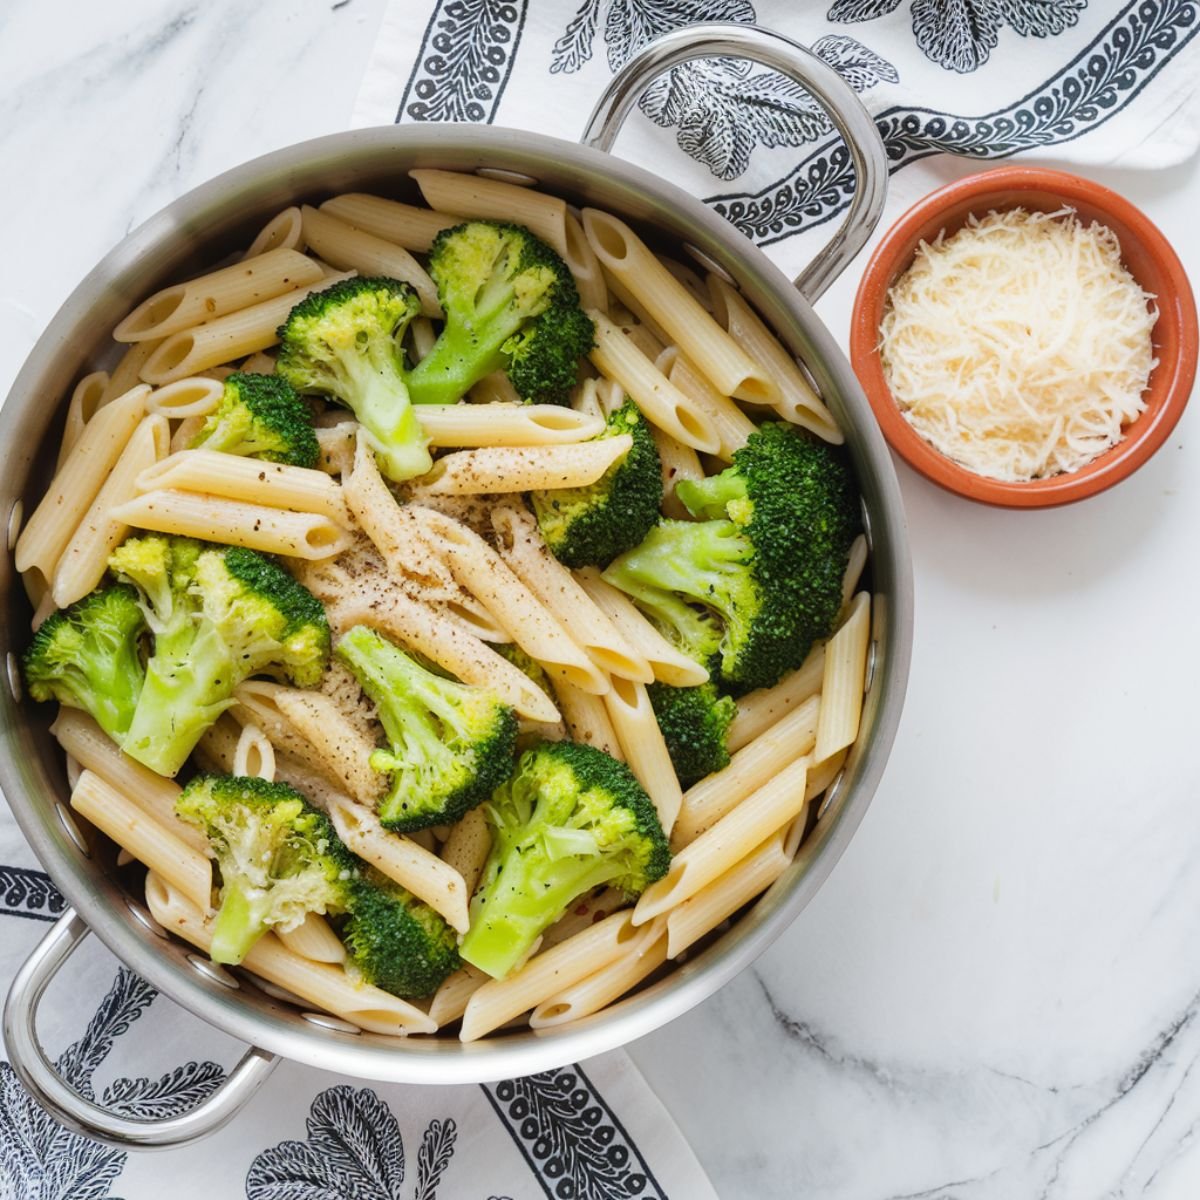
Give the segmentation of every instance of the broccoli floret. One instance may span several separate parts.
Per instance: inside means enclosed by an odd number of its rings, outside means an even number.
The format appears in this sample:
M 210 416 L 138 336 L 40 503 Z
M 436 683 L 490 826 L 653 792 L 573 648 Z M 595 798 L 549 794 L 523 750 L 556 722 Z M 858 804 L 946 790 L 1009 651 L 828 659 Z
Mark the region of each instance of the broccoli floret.
M 225 378 L 221 400 L 192 441 L 191 446 L 307 468 L 315 467 L 319 458 L 319 449 L 310 412 L 288 381 L 280 376 L 248 373 L 233 373 Z
M 95 590 L 64 610 L 53 613 L 40 626 L 22 659 L 24 681 L 31 697 L 39 701 L 53 701 L 88 712 L 113 740 L 121 741 L 130 725 L 146 675 L 140 657 L 140 640 L 146 626 L 135 589 L 125 586 L 111 586 Z
M 774 684 L 786 671 L 800 664 L 815 639 L 829 634 L 840 604 L 841 584 L 851 543 L 861 527 L 858 491 L 842 453 L 780 422 L 761 426 L 735 454 L 733 466 L 708 480 L 679 482 L 675 494 L 701 522 L 661 520 L 640 545 L 612 562 L 603 578 L 629 594 L 679 647 L 718 673 L 723 686 L 739 692 Z
M 408 382 L 413 403 L 455 403 L 485 375 L 502 368 L 523 400 L 564 403 L 577 378 L 580 358 L 594 345 L 594 324 L 582 309 L 571 271 L 553 249 L 523 227 L 478 219 L 441 231 L 430 249 L 429 267 L 447 321 L 432 349 L 409 374 Z
M 663 494 L 660 459 L 648 425 L 634 402 L 629 399 L 609 415 L 602 438 L 629 433 L 634 441 L 630 451 L 621 461 L 613 464 L 598 481 L 588 486 L 532 492 L 530 498 L 543 536 L 554 556 L 569 567 L 606 566 L 618 555 L 639 544 L 657 520 Z
M 493 977 L 502 978 L 527 955 L 534 942 L 580 896 L 603 883 L 615 886 L 632 898 L 666 873 L 670 860 L 669 846 L 653 804 L 629 768 L 593 747 L 565 741 L 545 742 L 523 754 L 513 778 L 499 788 L 483 809 L 493 833 L 493 845 L 471 905 L 470 927 L 459 948 L 462 958 Z
M 456 933 L 437 912 L 376 870 L 368 867 L 352 887 L 349 915 L 339 933 L 349 952 L 351 968 L 365 981 L 403 998 L 419 998 L 431 995 L 460 964 Z
M 341 638 L 336 651 L 376 706 L 389 746 L 371 754 L 370 767 L 391 777 L 387 795 L 379 802 L 378 812 L 383 826 L 402 833 L 455 822 L 492 792 L 511 772 L 517 725 L 515 712 L 490 691 L 436 675 L 366 625 L 353 627 Z
M 221 875 L 220 906 L 213 928 L 210 956 L 217 963 L 238 964 L 269 927 L 285 933 L 301 924 L 308 913 L 337 913 L 348 907 L 351 885 L 358 872 L 357 862 L 339 839 L 328 817 L 287 784 L 255 778 L 203 774 L 193 779 L 175 800 L 177 816 L 202 830 L 211 844 Z
M 245 678 L 270 669 L 302 687 L 315 686 L 322 677 L 329 658 L 330 633 L 322 605 L 277 563 L 249 549 L 207 545 L 189 539 L 152 535 L 129 539 L 110 556 L 109 567 L 119 579 L 138 587 L 154 638 L 153 652 L 147 664 L 145 682 L 121 749 L 162 775 L 175 776 L 202 735 L 232 702 L 233 689 Z
M 419 311 L 419 300 L 410 285 L 394 279 L 357 277 L 341 281 L 300 301 L 277 332 L 282 344 L 275 371 L 299 391 L 332 396 L 353 410 L 379 460 L 383 473 L 396 482 L 426 473 L 432 465 L 425 434 L 411 408 L 400 343 L 407 326 Z
M 736 704 L 732 697 L 721 696 L 711 681 L 698 686 L 682 688 L 652 682 L 647 688 L 656 719 L 665 741 L 680 784 L 686 788 L 708 775 L 725 767 L 730 759 L 727 743 L 728 728 L 736 712 Z

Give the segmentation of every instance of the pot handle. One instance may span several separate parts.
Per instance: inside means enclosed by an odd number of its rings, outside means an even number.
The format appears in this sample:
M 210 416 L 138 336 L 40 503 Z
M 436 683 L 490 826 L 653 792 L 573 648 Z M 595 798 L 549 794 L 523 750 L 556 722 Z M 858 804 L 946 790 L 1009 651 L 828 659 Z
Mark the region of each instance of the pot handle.
M 209 1135 L 223 1126 L 244 1106 L 265 1081 L 277 1062 L 276 1055 L 252 1046 L 219 1087 L 199 1105 L 180 1116 L 154 1121 L 123 1117 L 78 1094 L 59 1074 L 36 1036 L 36 1011 L 46 988 L 60 968 L 91 930 L 75 910 L 68 909 L 25 961 L 10 986 L 3 1012 L 3 1034 L 11 1066 L 27 1090 L 59 1123 L 72 1130 L 119 1148 L 161 1149 L 184 1145 Z
M 882 213 L 888 178 L 887 156 L 875 123 L 855 92 L 834 69 L 802 45 L 778 33 L 757 26 L 734 23 L 700 23 L 672 31 L 647 44 L 622 67 L 599 98 L 580 141 L 585 145 L 609 152 L 632 107 L 655 77 L 673 67 L 696 58 L 731 57 L 747 59 L 778 71 L 802 85 L 823 108 L 846 143 L 855 170 L 856 188 L 841 227 L 793 283 L 810 304 L 817 300 L 868 240 Z

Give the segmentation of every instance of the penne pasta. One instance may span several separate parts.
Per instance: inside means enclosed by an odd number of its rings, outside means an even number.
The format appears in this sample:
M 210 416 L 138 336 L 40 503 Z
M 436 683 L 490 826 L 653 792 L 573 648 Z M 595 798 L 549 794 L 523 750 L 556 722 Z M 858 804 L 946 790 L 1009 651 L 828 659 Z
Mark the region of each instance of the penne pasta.
M 192 444 L 200 434 L 206 422 L 206 416 L 197 415 L 180 420 L 171 438 L 169 449 L 170 453 L 177 453 L 190 448 Z
M 842 625 L 826 644 L 821 706 L 813 758 L 819 764 L 851 744 L 857 736 L 862 710 L 870 632 L 870 596 L 865 592 L 859 592 L 850 604 L 849 611 Z
M 607 887 L 578 901 L 556 922 L 546 932 L 541 940 L 541 950 L 547 950 L 599 922 L 617 910 L 628 907 L 628 900 L 619 889 Z
M 292 512 L 211 495 L 171 489 L 162 489 L 143 493 L 111 510 L 111 518 L 143 530 L 192 537 L 208 541 L 311 560 L 331 558 L 349 547 L 351 541 L 345 529 L 327 517 L 310 513 Z
M 727 462 L 732 462 L 734 452 L 743 447 L 757 426 L 733 401 L 719 393 L 680 353 L 677 346 L 669 346 L 655 359 L 655 365 L 669 380 L 702 411 L 707 413 L 718 433 L 720 444 L 715 455 Z
M 106 405 L 142 383 L 141 372 L 146 362 L 161 343 L 157 341 L 146 341 L 131 345 L 110 373 L 109 381 L 100 400 L 100 406 Z
M 492 835 L 482 810 L 477 808 L 471 810 L 459 821 L 452 826 L 442 848 L 441 857 L 463 877 L 468 894 L 473 892 L 481 875 L 492 844 Z
M 316 692 L 282 688 L 273 694 L 274 704 L 291 726 L 313 748 L 326 773 L 352 798 L 364 803 L 374 803 L 386 790 L 388 776 L 372 769 L 368 762 L 376 744 L 356 728 L 329 697 Z
M 283 210 L 270 220 L 256 236 L 243 256 L 243 260 L 248 260 L 278 249 L 304 250 L 300 209 L 294 205 Z
M 500 404 L 520 405 L 524 402 L 504 372 L 498 370 L 487 375 L 470 389 L 468 396 L 473 405 Z M 420 421 L 420 406 L 415 410 Z
M 599 259 L 586 237 L 581 223 L 572 212 L 568 210 L 564 224 L 564 247 L 563 257 L 573 274 L 583 307 L 605 311 L 608 305 L 608 291 Z
M 347 192 L 320 205 L 320 211 L 356 228 L 411 251 L 427 253 L 438 233 L 455 225 L 457 221 L 431 210 L 371 195 Z
M 55 470 L 60 470 L 69 453 L 77 443 L 85 427 L 102 403 L 109 383 L 108 372 L 98 371 L 85 376 L 76 386 L 69 403 Z
M 774 381 L 673 275 L 662 266 L 642 240 L 626 223 L 606 213 L 590 208 L 583 211 L 583 228 L 604 269 L 625 286 L 720 394 L 758 403 L 771 403 L 778 397 L 778 388 Z
M 243 373 L 265 374 L 269 375 L 275 373 L 276 361 L 272 356 L 262 351 L 257 351 L 245 359 L 239 366 L 239 371 Z
M 599 436 L 604 430 L 604 419 L 557 405 L 490 403 L 462 405 L 419 405 L 413 409 L 432 447 L 531 447 L 582 442 Z
M 670 834 L 678 814 L 682 797 L 682 791 L 644 684 L 613 677 L 611 690 L 603 696 L 603 700 L 626 762 L 653 802 L 665 833 Z
M 346 949 L 323 915 L 310 911 L 300 924 L 289 930 L 275 930 L 275 934 L 290 953 L 313 962 L 341 964 L 347 960 Z
M 754 792 L 676 855 L 665 875 L 642 892 L 634 911 L 634 922 L 639 925 L 650 921 L 685 901 L 723 874 L 769 836 L 784 827 L 803 810 L 806 802 L 805 792 L 809 760 L 802 756 Z
M 439 1028 L 443 1028 L 463 1015 L 471 995 L 490 978 L 483 972 L 468 964 L 446 978 L 433 997 L 429 1011 L 430 1018 L 436 1022 Z
M 490 447 L 452 452 L 438 459 L 429 473 L 413 481 L 414 492 L 435 495 L 474 495 L 510 493 L 552 489 L 585 487 L 597 481 L 614 465 L 627 455 L 632 445 L 631 435 L 624 434 L 588 442 L 511 447 Z
M 720 436 L 711 419 L 701 411 L 655 367 L 653 362 L 644 354 L 606 317 L 597 310 L 589 310 L 596 327 L 596 344 L 588 357 L 602 374 L 613 380 L 635 401 L 645 418 L 652 424 L 683 444 L 703 453 L 714 453 L 720 448 Z
M 344 528 L 349 526 L 350 519 L 341 487 L 322 471 L 199 448 L 178 451 L 142 471 L 137 481 L 138 492 L 174 490 L 214 496 L 298 513 L 322 516 Z
M 113 332 L 114 339 L 120 342 L 138 342 L 156 340 L 251 307 L 322 280 L 321 267 L 310 258 L 292 249 L 280 247 L 181 284 L 173 285 L 147 298 L 119 323 Z
M 400 246 L 345 223 L 329 213 L 306 205 L 302 207 L 303 234 L 309 248 L 337 269 L 354 271 L 363 276 L 393 278 L 409 283 L 420 297 L 422 311 L 426 316 L 441 317 L 442 312 L 435 283 L 409 252 Z
M 199 376 L 179 380 L 153 391 L 145 402 L 147 412 L 161 415 L 171 419 L 181 419 L 205 416 L 218 406 L 223 394 L 223 384 L 217 380 Z
M 846 609 L 854 595 L 865 568 L 868 556 L 868 547 L 865 535 L 859 534 L 851 545 L 842 586 L 842 611 Z
M 275 777 L 275 754 L 273 745 L 267 736 L 256 725 L 248 724 L 242 728 L 233 752 L 232 775 L 248 778 L 258 778 L 273 781 Z
M 133 432 L 108 476 L 68 542 L 56 566 L 53 581 L 53 599 L 58 608 L 64 608 L 82 598 L 99 585 L 107 570 L 108 558 L 128 533 L 128 525 L 112 516 L 113 510 L 137 495 L 137 478 L 168 451 L 170 433 L 168 419 L 159 415 L 150 415 L 143 418 Z
M 555 680 L 555 690 L 565 724 L 572 740 L 593 746 L 621 762 L 625 761 L 624 752 L 619 741 L 603 697 L 581 690 L 564 679 Z
M 737 712 L 727 731 L 727 746 L 732 754 L 759 736 L 792 709 L 820 692 L 824 670 L 824 643 L 816 643 L 800 667 L 786 675 L 774 687 L 755 690 L 739 698 L 737 702 Z

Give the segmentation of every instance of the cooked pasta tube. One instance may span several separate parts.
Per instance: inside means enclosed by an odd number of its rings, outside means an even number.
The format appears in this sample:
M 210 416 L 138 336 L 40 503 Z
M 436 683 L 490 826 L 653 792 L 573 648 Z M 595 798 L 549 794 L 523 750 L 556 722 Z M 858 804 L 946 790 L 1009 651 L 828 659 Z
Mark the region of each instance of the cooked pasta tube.
M 242 961 L 241 967 L 301 1000 L 367 1031 L 397 1036 L 436 1032 L 435 1022 L 419 1008 L 372 985 L 351 979 L 341 965 L 312 961 L 290 951 L 274 933 L 267 932 L 254 944 Z M 152 916 L 163 928 L 208 954 L 211 948 L 211 925 L 189 898 L 153 871 L 146 878 L 146 902 Z
M 234 752 L 232 774 L 240 777 L 257 778 L 273 781 L 275 777 L 275 754 L 273 745 L 265 733 L 255 725 L 249 724 L 242 727 Z
M 632 324 L 641 325 L 654 337 L 660 350 L 673 341 L 670 335 L 657 323 L 652 315 L 625 284 L 602 265 L 602 270 L 610 296 L 617 301 L 617 305 L 610 305 L 610 314 L 614 320 L 624 328 Z
M 161 489 L 141 494 L 110 511 L 113 519 L 143 530 L 194 537 L 203 540 L 306 559 L 330 558 L 348 548 L 351 540 L 345 529 L 327 517 L 310 513 L 292 512 L 215 496 L 172 489 Z
M 146 341 L 131 345 L 110 373 L 109 381 L 100 400 L 100 405 L 103 406 L 122 396 L 131 389 L 142 383 L 141 372 L 145 364 L 161 343 L 157 341 Z
M 412 483 L 416 492 L 437 495 L 469 495 L 510 493 L 561 488 L 585 487 L 599 480 L 608 469 L 627 455 L 632 445 L 631 435 L 623 434 L 608 438 L 572 444 L 488 447 L 453 452 L 438 458 L 430 472 Z
M 678 850 L 689 844 L 796 759 L 811 752 L 816 740 L 821 700 L 819 696 L 811 696 L 786 714 L 752 741 L 734 753 L 726 767 L 698 782 L 684 794 L 678 819 L 672 834 L 672 848 Z
M 711 311 L 711 300 L 704 281 L 698 273 L 689 265 L 662 255 L 655 255 L 661 266 L 673 276 L 706 311 Z
M 293 689 L 282 689 L 274 694 L 274 703 L 287 721 L 316 751 L 329 774 L 355 799 L 368 804 L 377 800 L 386 789 L 387 776 L 370 768 L 369 758 L 376 745 L 353 725 L 329 697 L 316 692 Z
M 806 806 L 805 791 L 809 760 L 802 756 L 749 796 L 675 856 L 665 876 L 649 886 L 639 899 L 634 911 L 634 922 L 640 925 L 652 920 L 693 896 L 745 856 L 769 836 L 789 823 Z
M 491 977 L 469 964 L 446 978 L 436 992 L 430 1005 L 429 1014 L 441 1029 L 461 1017 L 472 994 Z
M 210 852 L 207 840 L 200 831 L 175 815 L 175 804 L 181 790 L 178 785 L 123 754 L 91 717 L 79 710 L 62 707 L 50 730 L 69 757 L 83 769 L 90 771 L 144 812 L 150 819 L 169 830 L 192 851 L 204 857 Z
M 565 252 L 563 256 L 573 274 L 579 293 L 581 304 L 586 308 L 594 308 L 604 311 L 608 305 L 608 291 L 601 266 L 594 250 L 586 237 L 581 222 L 568 210 L 564 221 Z
M 773 834 L 757 848 L 727 871 L 667 914 L 667 956 L 673 959 L 714 929 L 744 905 L 765 891 L 783 872 L 790 863 L 790 856 L 784 851 L 785 829 Z
M 169 449 L 170 453 L 177 453 L 190 448 L 192 443 L 199 435 L 206 421 L 206 416 L 197 415 L 180 420 L 171 438 Z
M 337 269 L 352 270 L 364 276 L 393 278 L 409 283 L 420 298 L 422 312 L 427 316 L 439 317 L 443 316 L 437 295 L 437 289 L 430 277 L 409 252 L 400 246 L 341 221 L 327 211 L 322 211 L 306 205 L 301 209 L 304 235 L 310 249 Z
M 835 753 L 827 759 L 811 768 L 809 781 L 806 786 L 805 797 L 808 802 L 813 801 L 830 787 L 841 771 L 848 755 L 848 749 L 843 749 Z
M 373 864 L 384 874 L 407 889 L 441 914 L 456 931 L 464 934 L 469 926 L 467 889 L 460 873 L 450 865 L 404 836 L 386 831 L 373 810 L 348 800 L 330 806 L 329 814 L 339 835 L 353 853 Z
M 146 811 L 93 772 L 85 769 L 71 794 L 71 807 L 90 822 L 94 827 L 177 888 L 201 911 L 208 911 L 212 898 L 212 864 L 208 857 L 193 849 L 171 829 L 156 820 L 147 819 Z
M 649 665 L 653 678 L 675 687 L 698 687 L 709 679 L 709 673 L 703 666 L 671 645 L 625 594 L 605 581 L 597 568 L 588 567 L 575 572 L 575 578 L 588 596 L 626 641 Z
M 701 410 L 707 413 L 718 432 L 720 440 L 717 456 L 727 462 L 732 462 L 734 452 L 743 447 L 757 426 L 733 401 L 719 393 L 674 346 L 669 346 L 655 359 L 655 366 L 686 396 Z
M 475 405 L 499 403 L 520 405 L 524 403 L 506 374 L 499 370 L 485 376 L 468 391 L 469 400 Z
M 234 762 L 240 738 L 240 727 L 235 719 L 227 713 L 219 717 L 217 721 L 205 731 L 193 751 L 195 761 L 202 770 L 215 773 L 234 774 Z M 278 757 L 275 765 L 278 771 Z
M 146 402 L 146 412 L 159 414 L 172 419 L 180 419 L 205 416 L 218 406 L 223 394 L 223 385 L 219 380 L 199 376 L 178 380 L 152 392 Z
M 816 643 L 800 667 L 784 676 L 780 682 L 769 688 L 761 688 L 747 694 L 737 700 L 737 712 L 727 731 L 727 745 L 731 753 L 741 749 L 760 735 L 789 711 L 821 691 L 824 668 L 824 643 Z
M 842 610 L 846 609 L 853 597 L 866 565 L 868 554 L 867 540 L 863 534 L 859 534 L 851 545 L 842 585 Z
M 97 371 L 83 377 L 75 387 L 69 404 L 55 470 L 59 470 L 82 434 L 85 427 L 102 403 L 110 378 L 107 372 Z
M 142 472 L 150 467 L 167 452 L 170 436 L 169 423 L 164 416 L 148 415 L 139 423 L 63 551 L 55 569 L 53 584 L 53 595 L 56 606 L 64 608 L 91 592 L 105 576 L 109 556 L 128 533 L 128 526 L 111 515 L 116 507 L 137 495 L 136 481 Z
M 298 926 L 290 930 L 275 930 L 275 934 L 290 953 L 313 962 L 341 964 L 347 960 L 346 949 L 323 915 L 310 911 Z
M 646 930 L 639 931 L 641 935 L 625 943 L 620 956 L 590 975 L 540 1002 L 534 1009 L 529 1020 L 530 1027 L 536 1029 L 547 1028 L 567 1023 L 595 1013 L 632 989 L 666 962 L 667 938 L 665 928 L 658 922 Z
M 545 668 L 552 677 L 565 679 L 582 690 L 602 696 L 609 688 L 608 678 L 575 643 L 558 622 L 515 575 L 495 550 L 478 535 L 459 522 L 425 508 L 415 508 L 415 512 L 430 535 L 438 539 L 438 546 L 461 585 L 479 599 L 518 645 Z
M 337 788 L 339 796 L 345 788 L 342 781 L 316 746 L 294 726 L 284 714 L 281 697 L 297 689 L 269 680 L 249 679 L 238 685 L 234 692 L 234 703 L 228 717 L 243 726 L 254 725 L 264 732 L 276 750 L 276 771 L 283 772 L 283 754 L 289 756 L 308 772 L 324 781 L 324 786 Z M 206 751 L 223 759 L 236 753 L 236 746 L 231 750 L 226 743 L 227 735 L 217 735 L 221 741 L 201 739 Z M 303 786 L 298 789 L 308 794 L 309 787 Z M 224 726 L 224 717 L 218 724 Z
M 682 479 L 701 480 L 705 477 L 704 469 L 695 450 L 681 443 L 657 427 L 651 425 L 651 431 L 659 456 L 663 493 L 662 511 L 665 516 L 676 519 L 691 519 L 689 512 L 675 494 L 675 484 Z
M 432 447 L 524 447 L 583 442 L 596 437 L 604 430 L 604 420 L 558 405 L 491 403 L 462 405 L 417 405 L 413 410 Z
M 436 342 L 437 336 L 430 318 L 425 316 L 420 316 L 413 319 L 409 324 L 407 330 L 407 336 L 411 341 L 409 352 L 410 361 L 418 363 L 431 352 Z
M 666 347 L 644 324 L 636 321 L 621 325 L 622 332 L 638 349 L 648 360 L 655 362 L 665 351 Z
M 610 691 L 604 695 L 603 700 L 626 761 L 654 804 L 664 831 L 669 835 L 677 817 L 682 797 L 682 791 L 644 684 L 614 677 Z
M 770 376 L 657 259 L 635 232 L 618 218 L 595 209 L 583 209 L 584 230 L 606 271 L 621 281 L 711 383 L 723 395 L 758 403 L 772 403 L 778 395 L 778 387 Z
M 621 678 L 648 683 L 655 677 L 649 663 L 623 636 L 567 568 L 550 553 L 532 514 L 522 507 L 506 503 L 492 510 L 492 519 L 501 555 L 517 576 L 552 615 L 569 631 L 570 635 L 599 668 Z
M 567 912 L 546 931 L 541 940 L 540 949 L 544 951 L 593 926 L 618 909 L 628 907 L 628 900 L 618 889 L 605 887 L 599 892 L 574 902 Z
M 459 821 L 452 826 L 441 850 L 441 858 L 460 873 L 463 878 L 468 894 L 473 892 L 479 880 L 492 845 L 492 835 L 484 814 L 480 807 L 471 810 Z
M 243 260 L 251 259 L 280 248 L 303 251 L 302 224 L 300 211 L 297 206 L 291 206 L 283 210 L 270 220 L 256 236 L 243 256 Z
M 590 309 L 596 328 L 596 343 L 589 355 L 590 360 L 602 374 L 617 382 L 634 401 L 649 422 L 675 439 L 697 451 L 714 454 L 720 447 L 720 436 L 711 418 L 693 403 L 655 367 L 653 362 L 602 313 Z
M 320 452 L 318 468 L 329 474 L 341 476 L 344 482 L 352 469 L 357 438 L 358 425 L 350 419 L 345 419 L 334 425 L 325 427 L 317 426 L 314 430 Z
M 842 444 L 844 438 L 831 413 L 818 397 L 797 363 L 736 288 L 714 274 L 710 274 L 708 281 L 715 317 L 733 338 L 774 382 L 775 395 L 761 402 L 770 403 L 784 419 L 808 429 L 832 444 Z
M 473 1041 L 535 1007 L 550 996 L 557 996 L 625 955 L 631 945 L 644 938 L 644 931 L 634 928 L 630 909 L 614 914 L 553 947 L 532 957 L 518 970 L 501 979 L 493 979 L 485 983 L 470 996 L 465 1008 L 460 1036 L 462 1041 Z
M 36 567 L 47 581 L 53 579 L 58 560 L 143 417 L 149 388 L 142 385 L 103 405 L 88 423 L 20 534 L 15 547 L 15 566 L 22 573 Z
M 813 756 L 814 762 L 823 762 L 838 751 L 849 746 L 857 737 L 862 711 L 870 633 L 870 596 L 865 592 L 859 592 L 851 603 L 848 614 L 842 625 L 826 644 L 821 707 Z
M 149 383 L 163 385 L 268 348 L 278 342 L 277 329 L 286 320 L 292 309 L 311 293 L 326 288 L 341 279 L 350 278 L 351 272 L 321 278 L 316 282 L 170 335 L 162 340 L 141 366 L 141 377 Z
M 456 220 L 426 208 L 411 205 L 367 194 L 347 193 L 335 197 L 320 205 L 320 211 L 348 224 L 411 251 L 428 253 L 438 233 L 457 224 Z
M 251 307 L 322 279 L 321 267 L 310 258 L 292 249 L 277 248 L 186 282 L 168 287 L 147 298 L 116 326 L 112 336 L 119 342 L 136 342 L 161 339 L 178 332 Z
M 322 471 L 198 448 L 179 451 L 143 471 L 137 481 L 139 492 L 149 492 L 165 489 L 204 494 L 305 514 L 319 515 L 347 528 L 350 520 L 341 487 Z
M 618 738 L 603 697 L 583 691 L 564 679 L 559 679 L 554 682 L 555 691 L 566 727 L 572 740 L 596 747 L 619 761 L 625 762 L 625 755 Z
M 258 374 L 274 374 L 276 366 L 276 360 L 270 355 L 261 351 L 252 354 L 243 361 L 238 368 L 240 372 Z

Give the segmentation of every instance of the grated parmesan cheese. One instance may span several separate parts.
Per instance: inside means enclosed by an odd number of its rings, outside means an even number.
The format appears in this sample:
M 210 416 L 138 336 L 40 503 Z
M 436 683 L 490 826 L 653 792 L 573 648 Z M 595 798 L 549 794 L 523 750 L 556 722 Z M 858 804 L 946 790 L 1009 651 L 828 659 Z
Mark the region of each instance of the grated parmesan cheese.
M 907 421 L 919 435 L 952 460 L 978 474 L 1005 481 L 1028 481 L 1078 469 L 1120 440 L 1123 428 L 1145 409 L 1143 395 L 1154 364 L 1151 333 L 1158 315 L 1152 301 L 1121 263 L 1119 240 L 1110 228 L 1094 223 L 1085 228 L 1070 209 L 1048 214 L 1016 209 L 975 218 L 953 236 L 921 244 L 911 267 L 891 289 L 881 329 L 881 358 L 889 387 Z

